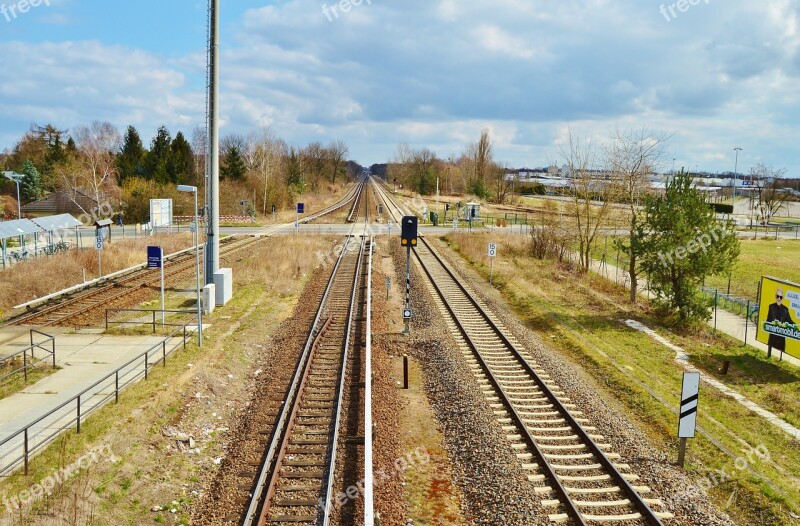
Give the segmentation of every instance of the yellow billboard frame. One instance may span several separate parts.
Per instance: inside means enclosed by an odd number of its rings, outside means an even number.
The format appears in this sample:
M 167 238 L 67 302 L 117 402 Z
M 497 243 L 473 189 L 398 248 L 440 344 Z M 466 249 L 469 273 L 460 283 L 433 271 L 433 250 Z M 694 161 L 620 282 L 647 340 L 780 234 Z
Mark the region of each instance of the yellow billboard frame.
M 756 339 L 762 343 L 772 347 L 774 351 L 783 352 L 800 359 L 800 328 L 797 324 L 800 320 L 800 284 L 766 276 L 762 276 L 759 292 L 759 305 L 757 331 Z M 776 296 L 779 288 L 782 293 L 780 299 Z M 785 348 L 781 349 L 782 344 Z

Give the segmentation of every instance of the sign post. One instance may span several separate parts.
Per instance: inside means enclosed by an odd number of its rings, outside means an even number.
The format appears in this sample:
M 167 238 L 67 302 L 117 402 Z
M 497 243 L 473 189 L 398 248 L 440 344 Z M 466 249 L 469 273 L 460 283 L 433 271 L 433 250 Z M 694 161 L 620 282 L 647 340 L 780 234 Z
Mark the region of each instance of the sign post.
M 488 243 L 488 256 L 490 260 L 490 285 L 493 284 L 493 261 L 497 254 L 497 243 Z
M 300 214 L 304 214 L 304 203 L 297 203 L 296 214 L 296 221 L 295 228 L 298 232 L 299 230 L 299 216 Z
M 386 279 L 386 299 L 388 303 L 389 297 L 391 286 L 391 279 L 392 278 L 388 277 Z
M 98 254 L 98 271 L 99 277 L 102 277 L 101 255 L 103 248 L 103 243 L 102 230 L 98 230 L 96 240 L 96 247 Z
M 685 462 L 685 458 L 687 443 L 687 438 L 695 438 L 698 406 L 699 400 L 700 372 L 684 372 L 683 378 L 679 422 L 679 432 L 680 444 L 678 461 L 678 465 L 683 469 Z
M 163 249 L 159 246 L 148 246 L 147 251 L 147 268 L 156 268 L 160 269 L 161 279 L 161 300 L 162 322 L 162 328 L 165 324 L 165 287 L 163 257 Z
M 276 223 L 276 212 L 277 208 L 275 204 L 273 204 L 272 207 L 273 223 Z
M 401 245 L 407 248 L 406 285 L 405 306 L 403 311 L 404 327 L 403 335 L 410 335 L 410 321 L 412 317 L 412 311 L 410 303 L 410 255 L 412 246 L 416 246 L 418 241 L 418 218 L 415 216 L 406 216 L 402 218 L 401 239 Z

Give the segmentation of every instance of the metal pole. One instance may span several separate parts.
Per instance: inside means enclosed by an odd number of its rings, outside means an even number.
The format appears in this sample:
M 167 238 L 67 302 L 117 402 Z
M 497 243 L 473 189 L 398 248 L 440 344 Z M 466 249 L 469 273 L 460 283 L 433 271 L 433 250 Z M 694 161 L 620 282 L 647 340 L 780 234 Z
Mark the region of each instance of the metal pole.
M 405 308 L 410 310 L 410 257 L 411 247 L 408 245 L 407 250 L 406 280 L 406 285 Z M 404 334 L 410 334 L 410 320 L 405 319 L 405 325 Z
M 715 295 L 714 316 L 714 329 L 716 332 L 717 328 L 717 314 L 718 306 L 717 308 L 718 302 L 718 289 L 715 289 Z
M 680 441 L 679 451 L 678 464 L 682 469 L 685 464 L 685 457 L 688 438 L 681 438 Z
M 734 150 L 736 155 L 734 175 L 733 194 L 732 205 L 734 208 L 734 212 L 735 214 L 735 209 L 736 187 L 737 178 L 738 162 L 738 153 L 743 149 L 737 146 Z
M 165 324 L 165 288 L 164 271 L 163 248 L 162 251 L 160 275 L 161 273 L 161 300 L 162 328 Z
M 213 283 L 213 274 L 219 270 L 219 141 L 218 137 L 219 97 L 218 87 L 219 81 L 219 0 L 211 0 L 210 25 L 209 64 L 210 68 L 209 81 L 209 142 L 210 170 L 208 184 L 209 199 L 208 206 L 208 218 L 207 241 L 205 255 L 205 284 Z
M 202 348 L 202 311 L 201 302 L 200 279 L 199 246 L 199 231 L 200 227 L 199 223 L 198 204 L 198 190 L 195 186 L 194 196 L 195 218 L 195 232 L 196 260 L 196 283 L 197 305 L 198 329 L 198 346 Z
M 744 339 L 744 346 L 748 345 L 747 344 L 748 328 L 749 324 L 750 312 L 750 300 L 747 301 L 746 318 L 745 330 Z
M 493 285 L 493 264 L 494 258 L 490 258 L 490 285 Z

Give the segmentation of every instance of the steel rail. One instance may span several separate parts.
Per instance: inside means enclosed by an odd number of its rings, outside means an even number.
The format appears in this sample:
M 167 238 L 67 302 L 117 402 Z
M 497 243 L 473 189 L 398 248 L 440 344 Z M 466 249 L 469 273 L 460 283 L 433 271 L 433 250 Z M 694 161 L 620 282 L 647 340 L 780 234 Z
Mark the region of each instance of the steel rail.
M 309 332 L 290 387 L 286 397 L 286 402 L 275 425 L 275 432 L 268 448 L 243 521 L 242 526 L 252 526 L 260 524 L 261 519 L 269 505 L 270 492 L 273 487 L 278 463 L 283 450 L 279 445 L 283 445 L 288 439 L 292 417 L 296 405 L 300 401 L 304 379 L 310 369 L 314 348 L 323 331 L 322 327 L 317 330 L 330 297 L 333 286 L 344 258 L 348 251 L 346 247 L 351 240 L 356 226 L 354 222 L 348 235 L 345 247 L 339 254 L 322 296 Z M 330 464 L 329 472 L 328 493 L 323 513 L 327 516 L 330 511 L 330 489 L 335 471 L 335 464 Z M 353 280 L 353 291 L 355 292 L 359 267 L 357 262 Z M 334 441 L 332 457 L 335 458 L 336 443 Z M 342 364 L 342 376 L 346 368 L 346 360 Z M 338 416 L 340 408 L 337 407 L 337 423 L 336 428 L 338 433 Z M 359 257 L 363 254 L 363 242 Z M 348 324 L 347 333 L 348 339 L 350 331 Z M 338 396 L 341 405 L 342 396 Z M 338 439 L 338 434 L 333 439 Z M 352 320 L 350 316 L 348 322 Z
M 653 526 L 663 526 L 659 518 L 619 471 L 587 432 L 541 378 L 516 347 L 493 321 L 447 265 L 425 239 L 421 237 L 422 243 L 428 250 L 433 258 L 438 263 L 491 329 L 497 335 L 523 368 L 537 384 L 549 401 L 566 419 L 609 475 L 616 479 L 623 491 L 646 522 Z M 414 253 L 462 334 L 468 342 L 490 381 L 501 395 L 501 399 L 519 427 L 523 430 L 526 441 L 533 444 L 534 453 L 541 459 L 542 467 L 547 473 L 561 499 L 567 508 L 570 516 L 581 524 L 585 524 L 583 516 L 574 503 L 530 433 L 504 391 L 479 352 L 476 344 L 469 336 L 463 324 L 446 298 L 443 291 L 432 275 L 415 248 Z

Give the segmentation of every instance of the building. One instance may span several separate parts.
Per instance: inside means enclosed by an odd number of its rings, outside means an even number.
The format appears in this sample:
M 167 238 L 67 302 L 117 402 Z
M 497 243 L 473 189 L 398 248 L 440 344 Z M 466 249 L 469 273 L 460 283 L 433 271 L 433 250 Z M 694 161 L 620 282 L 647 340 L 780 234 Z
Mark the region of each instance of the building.
M 69 214 L 78 215 L 84 213 L 88 213 L 99 208 L 99 204 L 97 200 L 89 195 L 85 190 L 73 189 L 53 192 L 41 199 L 22 206 L 22 213 L 31 216 L 36 216 L 69 213 Z

